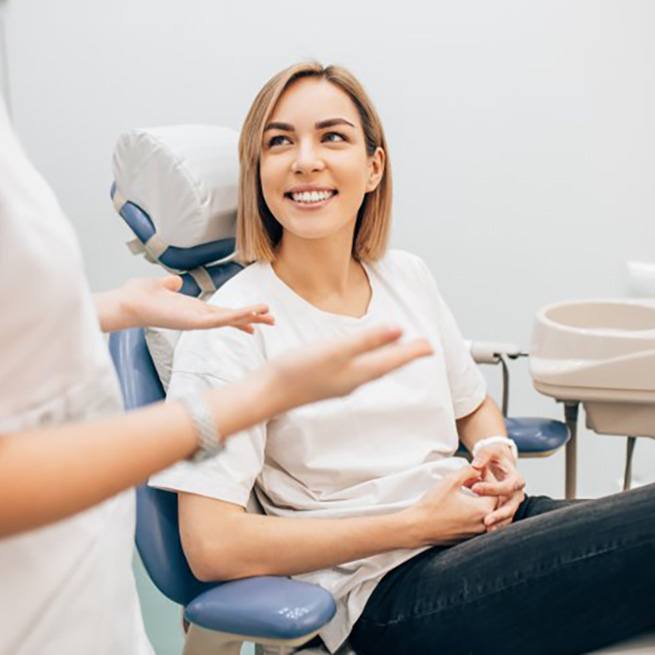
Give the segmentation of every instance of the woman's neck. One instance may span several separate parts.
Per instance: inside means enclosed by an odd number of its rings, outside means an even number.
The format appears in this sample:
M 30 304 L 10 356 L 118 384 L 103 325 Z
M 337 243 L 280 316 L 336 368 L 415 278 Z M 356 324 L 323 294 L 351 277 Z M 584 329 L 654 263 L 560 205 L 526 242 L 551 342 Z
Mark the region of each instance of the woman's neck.
M 272 265 L 276 275 L 299 295 L 318 308 L 335 313 L 357 316 L 365 315 L 370 299 L 371 293 L 368 278 L 362 266 L 352 257 L 352 230 L 342 235 L 334 235 L 325 239 L 301 239 L 288 232 L 284 233 L 276 253 L 276 258 Z

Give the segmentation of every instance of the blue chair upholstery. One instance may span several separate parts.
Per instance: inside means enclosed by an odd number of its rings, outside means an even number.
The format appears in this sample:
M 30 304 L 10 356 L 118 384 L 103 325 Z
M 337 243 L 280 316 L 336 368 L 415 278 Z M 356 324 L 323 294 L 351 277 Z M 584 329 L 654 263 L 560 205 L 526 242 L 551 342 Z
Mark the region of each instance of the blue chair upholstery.
M 563 422 L 552 419 L 533 417 L 506 417 L 505 422 L 508 436 L 515 441 L 520 457 L 545 457 L 554 453 L 569 440 L 569 430 Z M 470 457 L 469 453 L 461 443 L 456 454 L 461 456 Z
M 335 602 L 330 594 L 318 586 L 281 577 L 258 577 L 224 583 L 202 583 L 194 577 L 184 555 L 179 537 L 177 498 L 176 494 L 143 486 L 137 488 L 137 515 L 136 544 L 148 574 L 161 592 L 170 599 L 184 607 L 185 618 L 191 623 L 218 632 L 242 635 L 254 640 L 258 638 L 277 639 L 294 639 L 314 633 L 332 618 L 336 610 Z M 110 334 L 110 352 L 119 377 L 126 409 L 131 410 L 162 400 L 164 393 L 146 345 L 143 329 L 130 329 Z
M 519 452 L 523 456 L 546 456 L 556 451 L 566 443 L 569 437 L 569 432 L 567 427 L 563 422 L 552 419 L 529 417 L 507 417 L 505 421 L 509 436 L 516 442 Z

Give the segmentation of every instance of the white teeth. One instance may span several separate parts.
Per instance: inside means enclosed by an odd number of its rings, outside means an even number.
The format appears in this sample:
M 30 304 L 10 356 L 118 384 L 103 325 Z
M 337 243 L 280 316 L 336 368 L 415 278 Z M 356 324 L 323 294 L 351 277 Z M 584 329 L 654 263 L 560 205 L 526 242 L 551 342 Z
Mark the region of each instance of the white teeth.
M 293 200 L 296 202 L 310 203 L 324 201 L 331 197 L 335 193 L 332 191 L 308 191 L 304 192 L 299 192 L 291 194 Z

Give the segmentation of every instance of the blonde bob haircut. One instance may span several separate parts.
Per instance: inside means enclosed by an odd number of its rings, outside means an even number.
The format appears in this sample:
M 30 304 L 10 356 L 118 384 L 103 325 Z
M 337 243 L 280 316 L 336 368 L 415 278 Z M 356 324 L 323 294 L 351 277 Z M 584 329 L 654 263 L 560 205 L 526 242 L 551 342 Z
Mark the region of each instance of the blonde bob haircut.
M 296 64 L 278 73 L 267 82 L 257 95 L 247 115 L 240 135 L 239 148 L 240 167 L 236 246 L 238 259 L 246 264 L 255 261 L 274 261 L 275 250 L 282 236 L 282 227 L 269 210 L 263 196 L 260 177 L 260 158 L 262 149 L 264 129 L 280 97 L 289 86 L 298 79 L 309 77 L 324 79 L 337 86 L 349 96 L 358 110 L 364 134 L 367 153 L 370 158 L 380 146 L 386 154 L 383 176 L 375 190 L 367 193 L 358 211 L 353 242 L 353 257 L 368 262 L 381 258 L 385 252 L 389 235 L 392 198 L 392 181 L 386 141 L 379 116 L 360 82 L 345 68 L 330 65 L 325 67 L 314 61 Z

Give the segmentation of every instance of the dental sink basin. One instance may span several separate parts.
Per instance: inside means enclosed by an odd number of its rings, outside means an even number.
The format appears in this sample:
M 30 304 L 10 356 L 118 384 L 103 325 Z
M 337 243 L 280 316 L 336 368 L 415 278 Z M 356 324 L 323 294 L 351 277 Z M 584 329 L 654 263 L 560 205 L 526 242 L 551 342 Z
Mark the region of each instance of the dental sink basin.
M 541 393 L 563 401 L 581 401 L 585 408 L 588 427 L 599 433 L 605 434 L 655 437 L 655 301 L 644 299 L 619 299 L 615 300 L 589 300 L 562 302 L 544 307 L 537 314 L 530 355 L 530 371 L 535 388 Z

